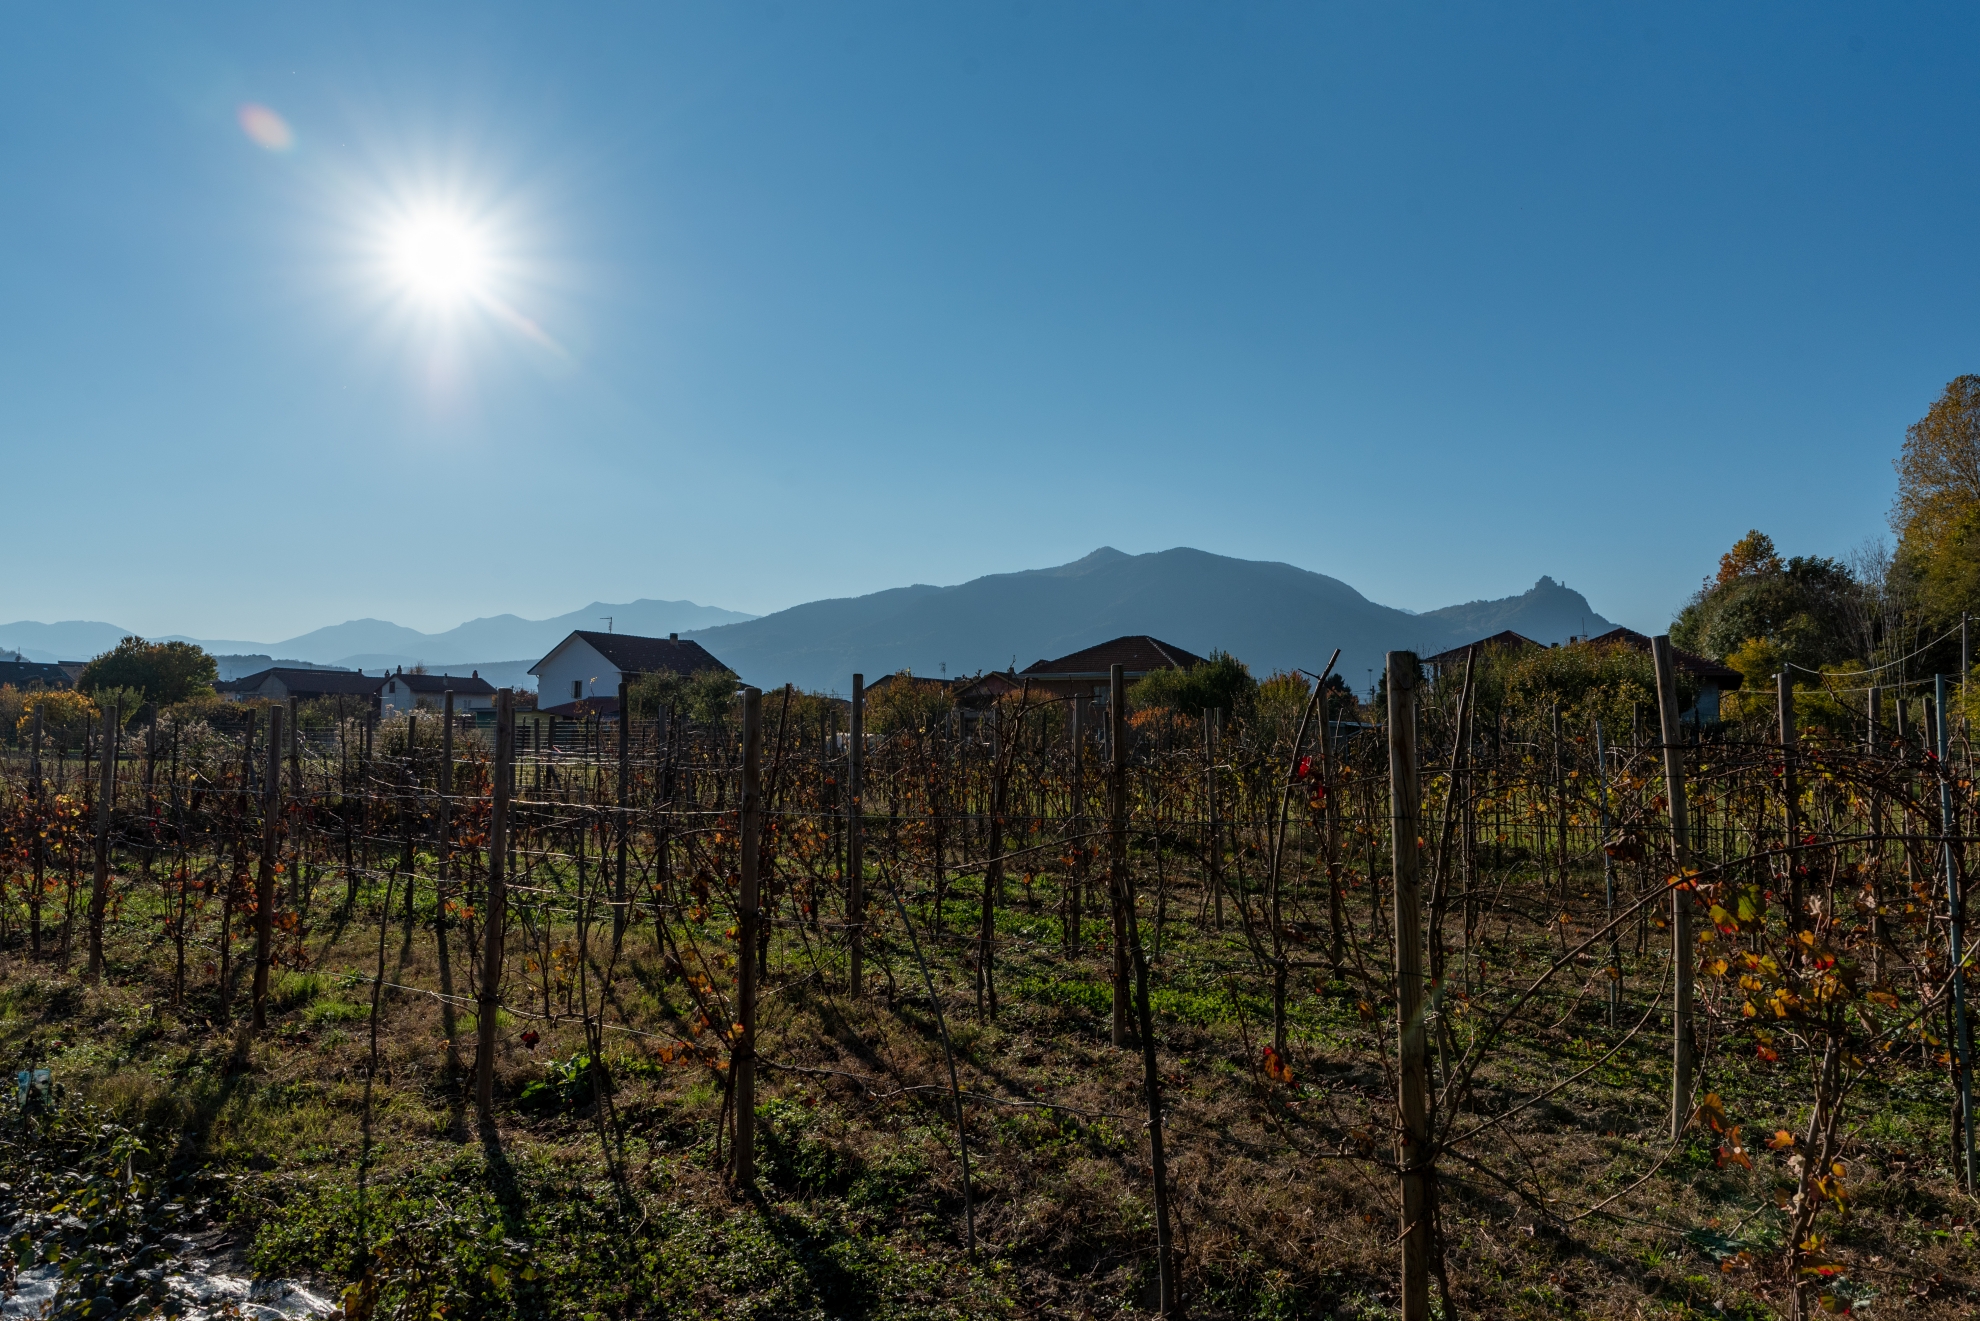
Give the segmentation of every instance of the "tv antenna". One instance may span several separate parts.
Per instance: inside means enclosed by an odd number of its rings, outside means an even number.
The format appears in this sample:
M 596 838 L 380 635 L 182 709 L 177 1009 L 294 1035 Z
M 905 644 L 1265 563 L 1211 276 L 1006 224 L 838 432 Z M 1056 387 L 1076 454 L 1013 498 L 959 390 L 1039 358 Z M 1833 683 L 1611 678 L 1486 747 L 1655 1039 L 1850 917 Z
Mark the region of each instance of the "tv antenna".
M 609 615 L 599 617 L 608 623 L 608 634 L 613 633 L 614 620 L 614 616 Z

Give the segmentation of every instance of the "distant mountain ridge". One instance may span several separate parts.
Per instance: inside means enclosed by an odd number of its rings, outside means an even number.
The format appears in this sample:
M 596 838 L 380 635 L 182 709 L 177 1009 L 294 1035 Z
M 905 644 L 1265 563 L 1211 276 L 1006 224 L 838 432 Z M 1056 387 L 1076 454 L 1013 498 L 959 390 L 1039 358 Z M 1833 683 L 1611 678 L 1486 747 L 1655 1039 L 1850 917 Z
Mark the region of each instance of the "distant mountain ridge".
M 1415 614 L 1376 603 L 1338 579 L 1283 563 L 1240 560 L 1185 547 L 1135 556 L 1105 546 L 1068 565 L 982 577 L 951 587 L 916 585 L 856 597 L 811 602 L 753 620 L 694 632 L 692 636 L 753 684 L 784 684 L 844 692 L 856 670 L 872 677 L 906 668 L 920 674 L 965 674 L 1052 658 L 1123 634 L 1148 633 L 1200 654 L 1223 649 L 1244 659 L 1257 674 L 1295 667 L 1318 670 L 1336 645 L 1342 648 L 1340 672 L 1358 688 L 1388 649 L 1413 649 L 1428 655 L 1509 628 L 1548 644 L 1614 627 L 1578 593 L 1546 577 L 1518 596 Z
M 575 629 L 603 627 L 608 616 L 617 631 L 662 634 L 749 620 L 756 616 L 688 601 L 643 599 L 619 604 L 595 602 L 579 610 L 547 619 L 530 620 L 511 614 L 474 619 L 447 631 L 431 634 L 378 619 L 360 619 L 325 627 L 279 642 L 192 638 L 178 633 L 165 638 L 195 642 L 215 654 L 263 654 L 327 665 L 375 670 L 399 665 L 462 666 L 489 659 L 538 658 Z M 19 649 L 28 660 L 82 660 L 114 647 L 130 631 L 98 620 L 49 624 L 21 621 L 0 626 L 0 651 Z
M 1124 634 L 1151 634 L 1202 655 L 1221 648 L 1243 658 L 1257 674 L 1296 667 L 1317 671 L 1335 646 L 1342 647 L 1341 674 L 1360 689 L 1386 650 L 1405 648 L 1427 655 L 1508 629 L 1547 644 L 1613 628 L 1578 592 L 1546 576 L 1520 595 L 1455 605 L 1418 614 L 1375 603 L 1339 579 L 1282 563 L 1241 560 L 1185 547 L 1135 556 L 1106 546 L 1066 565 L 982 577 L 949 587 L 918 584 L 852 597 L 812 601 L 759 618 L 684 601 L 601 602 L 545 621 L 500 614 L 432 635 L 377 619 L 348 621 L 278 643 L 203 642 L 215 652 L 283 657 L 370 671 L 417 664 L 462 675 L 474 667 L 497 683 L 527 684 L 526 668 L 574 628 L 598 629 L 607 615 L 620 633 L 691 635 L 751 683 L 845 692 L 855 671 L 873 678 L 905 668 L 920 674 L 962 675 L 1055 657 Z M 126 632 L 105 622 L 0 625 L 0 648 L 20 647 L 29 660 L 82 659 L 113 646 Z

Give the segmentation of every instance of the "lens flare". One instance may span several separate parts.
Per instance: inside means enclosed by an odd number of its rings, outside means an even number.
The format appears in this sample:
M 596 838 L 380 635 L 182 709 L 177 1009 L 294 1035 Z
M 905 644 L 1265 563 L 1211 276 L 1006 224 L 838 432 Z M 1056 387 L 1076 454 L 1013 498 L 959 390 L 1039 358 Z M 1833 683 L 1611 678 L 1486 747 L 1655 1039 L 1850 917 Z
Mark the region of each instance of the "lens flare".
M 244 134 L 257 145 L 272 152 L 288 152 L 294 145 L 294 133 L 285 120 L 273 110 L 256 103 L 244 103 L 237 109 L 237 120 Z
M 485 296 L 490 266 L 484 242 L 472 226 L 451 215 L 431 214 L 408 218 L 396 231 L 392 243 L 393 264 L 399 278 L 413 293 L 430 302 L 443 304 L 475 300 Z

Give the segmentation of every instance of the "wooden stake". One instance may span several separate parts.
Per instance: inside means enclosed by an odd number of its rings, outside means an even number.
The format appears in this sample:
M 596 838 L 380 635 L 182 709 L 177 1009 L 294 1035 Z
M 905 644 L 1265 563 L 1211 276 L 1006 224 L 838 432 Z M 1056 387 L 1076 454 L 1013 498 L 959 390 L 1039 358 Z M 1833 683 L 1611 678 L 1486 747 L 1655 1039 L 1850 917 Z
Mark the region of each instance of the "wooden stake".
M 497 690 L 494 763 L 488 849 L 488 873 L 483 954 L 477 1016 L 477 1106 L 483 1125 L 493 1125 L 493 1077 L 499 994 L 505 938 L 505 874 L 514 748 L 514 691 L 506 687 Z
M 1434 1173 L 1428 1096 L 1427 1049 L 1423 1000 L 1423 944 L 1420 884 L 1420 797 L 1415 739 L 1415 695 L 1418 659 L 1410 652 L 1388 652 L 1386 657 L 1391 788 L 1393 905 L 1398 1013 L 1398 1100 L 1399 1104 L 1398 1161 L 1401 1171 L 1402 1321 L 1428 1321 Z
M 1785 838 L 1785 862 L 1788 870 L 1789 922 L 1791 931 L 1808 927 L 1805 890 L 1797 845 L 1800 835 L 1798 820 L 1798 790 L 1796 780 L 1796 755 L 1798 740 L 1793 686 L 1789 672 L 1785 668 L 1777 674 L 1777 705 L 1778 733 L 1783 757 L 1782 786 Z
M 252 1029 L 258 1032 L 266 1028 L 266 1004 L 272 959 L 276 853 L 278 848 L 283 724 L 284 708 L 276 704 L 269 708 L 267 759 L 262 790 L 262 837 L 257 876 L 256 950 L 252 989 Z
M 1689 1124 L 1694 1052 L 1692 1016 L 1695 953 L 1691 933 L 1691 892 L 1683 879 L 1689 858 L 1688 833 L 1681 729 L 1674 660 L 1668 634 L 1652 638 L 1652 653 L 1658 687 L 1660 724 L 1671 829 L 1672 864 L 1681 883 L 1671 893 L 1672 952 L 1674 971 L 1673 1016 L 1673 1071 L 1669 1130 L 1675 1142 Z
M 118 709 L 113 702 L 103 712 L 101 780 L 97 803 L 94 880 L 88 918 L 88 981 L 95 984 L 103 973 L 103 925 L 109 890 L 109 825 L 114 804 L 118 733 Z
M 613 892 L 613 958 L 618 958 L 629 913 L 627 895 L 630 789 L 631 782 L 629 685 L 622 679 L 619 685 L 617 790 L 616 795 L 616 861 Z
M 454 737 L 455 711 L 455 692 L 450 688 L 444 691 L 441 760 L 436 807 L 436 907 L 434 925 L 438 971 L 442 996 L 440 1004 L 443 1030 L 447 1042 L 449 1090 L 453 1089 L 453 1078 L 460 1070 L 447 906 L 451 896 L 451 801 L 455 786 Z
M 863 912 L 864 904 L 862 795 L 864 763 L 863 725 L 864 684 L 862 674 L 853 674 L 849 718 L 848 771 L 847 775 L 846 916 L 848 939 L 848 993 L 856 997 L 863 994 Z
M 1112 1015 L 1111 1020 L 1112 1044 L 1119 1049 L 1128 1045 L 1129 983 L 1128 915 L 1122 902 L 1131 892 L 1128 884 L 1125 687 L 1124 666 L 1118 663 L 1110 666 L 1108 724 L 1110 764 L 1109 795 L 1109 880 L 1113 925 Z
M 756 687 L 744 687 L 742 782 L 740 813 L 740 884 L 737 959 L 737 995 L 739 1031 L 730 1054 L 735 1111 L 733 1167 L 735 1183 L 746 1188 L 754 1183 L 754 1035 L 756 1015 L 757 969 L 756 949 L 759 924 L 759 855 L 761 828 L 762 693 Z

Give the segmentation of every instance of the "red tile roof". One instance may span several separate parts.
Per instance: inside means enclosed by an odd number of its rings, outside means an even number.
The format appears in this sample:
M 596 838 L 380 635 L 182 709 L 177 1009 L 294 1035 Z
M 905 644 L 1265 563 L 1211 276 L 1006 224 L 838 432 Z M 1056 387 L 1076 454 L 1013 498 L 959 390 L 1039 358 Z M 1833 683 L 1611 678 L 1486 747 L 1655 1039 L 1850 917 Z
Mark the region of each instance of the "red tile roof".
M 1039 660 L 1019 673 L 1019 678 L 1106 678 L 1113 664 L 1121 664 L 1128 676 L 1140 676 L 1157 669 L 1176 668 L 1186 669 L 1206 662 L 1203 658 L 1147 635 L 1131 635 L 1117 638 L 1053 660 Z

